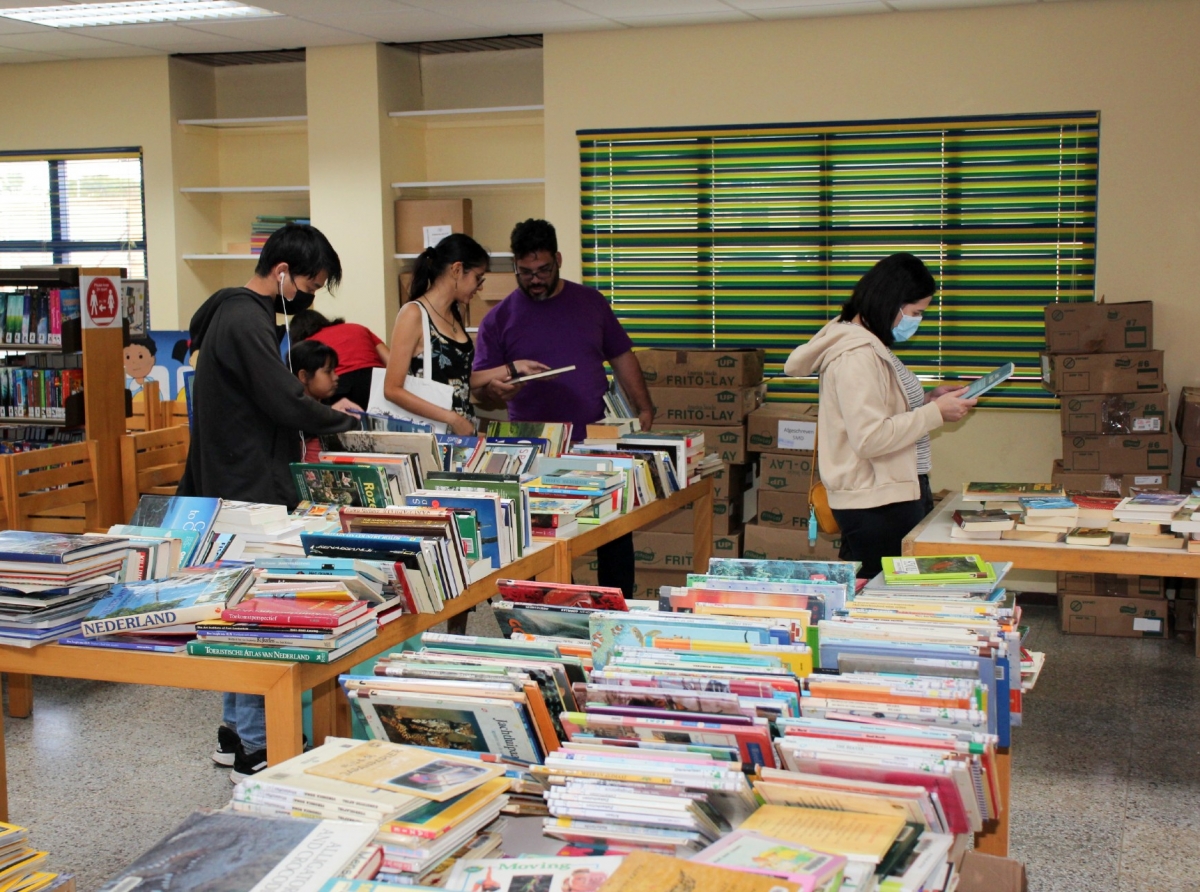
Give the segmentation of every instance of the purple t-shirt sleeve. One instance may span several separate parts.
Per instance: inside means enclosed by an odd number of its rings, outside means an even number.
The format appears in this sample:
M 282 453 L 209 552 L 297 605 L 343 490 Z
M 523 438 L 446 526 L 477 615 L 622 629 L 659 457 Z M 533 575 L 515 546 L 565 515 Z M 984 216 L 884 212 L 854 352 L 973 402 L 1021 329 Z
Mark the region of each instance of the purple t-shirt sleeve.
M 601 296 L 602 308 L 601 313 L 603 320 L 603 332 L 602 349 L 606 362 L 629 351 L 634 347 L 632 341 L 621 325 L 607 300 Z
M 494 368 L 506 363 L 508 359 L 504 354 L 504 349 L 501 340 L 501 327 L 496 322 L 498 311 L 494 309 L 482 319 L 476 334 L 475 353 L 473 365 L 473 371 L 477 371 Z

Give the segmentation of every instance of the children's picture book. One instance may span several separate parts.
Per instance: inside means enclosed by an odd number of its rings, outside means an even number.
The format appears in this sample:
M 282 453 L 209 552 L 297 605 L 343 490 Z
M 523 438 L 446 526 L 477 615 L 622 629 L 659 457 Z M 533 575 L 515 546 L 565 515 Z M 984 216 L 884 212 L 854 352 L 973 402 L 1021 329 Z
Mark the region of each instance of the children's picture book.
M 889 584 L 934 584 L 971 581 L 995 581 L 995 573 L 990 564 L 976 555 L 948 555 L 950 556 L 884 557 L 882 562 L 885 581 Z
M 629 609 L 622 591 L 618 588 L 523 580 L 499 579 L 497 583 L 497 590 L 505 600 L 516 603 L 545 604 L 567 607 L 583 607 L 611 611 L 625 611 Z
M 114 585 L 92 608 L 82 624 L 82 634 L 93 637 L 125 632 L 153 632 L 159 628 L 218 618 L 228 598 L 243 591 L 253 583 L 252 569 L 246 567 L 188 570 L 167 579 L 138 581 Z
M 843 856 L 820 852 L 797 843 L 791 843 L 750 831 L 736 830 L 711 845 L 693 857 L 692 861 L 754 873 L 781 877 L 799 884 L 806 890 L 814 890 L 840 878 L 847 859 Z
M 802 888 L 799 884 L 773 877 L 729 870 L 724 868 L 640 850 L 636 850 L 623 858 L 622 863 L 605 886 L 605 892 L 715 892 L 801 892 Z
M 598 892 L 622 863 L 623 858 L 618 856 L 573 857 L 545 857 L 523 856 L 518 858 L 490 859 L 463 859 L 458 861 L 444 881 L 442 887 L 447 892 Z
M 520 604 L 502 600 L 493 603 L 493 612 L 504 636 L 510 638 L 515 634 L 529 634 L 541 636 L 562 637 L 586 640 L 590 638 L 589 617 L 593 610 L 589 608 L 539 604 Z
M 307 769 L 308 773 L 356 784 L 393 790 L 418 796 L 422 798 L 443 801 L 465 793 L 504 774 L 505 769 L 498 765 L 485 764 L 477 760 L 434 752 L 414 746 L 401 745 L 381 740 L 369 740 L 333 759 Z

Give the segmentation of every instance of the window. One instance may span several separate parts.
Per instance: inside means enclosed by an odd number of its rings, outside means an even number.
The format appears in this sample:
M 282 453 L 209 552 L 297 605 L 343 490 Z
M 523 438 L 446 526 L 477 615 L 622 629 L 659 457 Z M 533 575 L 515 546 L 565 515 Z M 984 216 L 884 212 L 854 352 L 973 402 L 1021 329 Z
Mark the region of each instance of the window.
M 146 276 L 146 249 L 143 210 L 142 158 L 135 150 L 89 151 L 85 154 L 49 153 L 41 157 L 0 155 L 0 267 L 12 268 L 27 265 L 71 264 L 85 266 L 124 266 L 132 279 Z
M 939 283 L 938 295 L 917 335 L 897 352 L 924 379 L 978 377 L 1010 359 L 1018 368 L 1013 380 L 991 392 L 990 406 L 1017 408 L 1056 407 L 1056 399 L 1041 388 L 1038 352 L 1043 345 L 1043 307 L 1051 302 L 1094 300 L 1099 117 L 1095 112 L 1051 115 L 807 125 L 777 125 L 580 132 L 584 281 L 608 294 L 621 321 L 639 346 L 684 347 L 764 347 L 769 375 L 781 376 L 785 357 L 836 314 L 860 276 L 879 258 L 898 251 L 912 252 L 926 261 Z M 815 400 L 816 379 L 779 379 L 772 382 L 772 398 Z

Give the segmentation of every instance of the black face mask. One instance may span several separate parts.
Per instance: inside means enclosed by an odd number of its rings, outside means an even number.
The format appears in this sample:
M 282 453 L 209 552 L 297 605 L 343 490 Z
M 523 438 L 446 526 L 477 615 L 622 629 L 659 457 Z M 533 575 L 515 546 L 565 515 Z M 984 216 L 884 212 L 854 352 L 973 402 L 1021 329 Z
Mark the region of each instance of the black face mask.
M 309 309 L 312 305 L 315 299 L 315 295 L 311 293 L 297 291 L 295 297 L 290 300 L 286 300 L 279 294 L 276 295 L 274 301 L 274 308 L 276 313 L 285 313 L 292 315 L 298 312 Z

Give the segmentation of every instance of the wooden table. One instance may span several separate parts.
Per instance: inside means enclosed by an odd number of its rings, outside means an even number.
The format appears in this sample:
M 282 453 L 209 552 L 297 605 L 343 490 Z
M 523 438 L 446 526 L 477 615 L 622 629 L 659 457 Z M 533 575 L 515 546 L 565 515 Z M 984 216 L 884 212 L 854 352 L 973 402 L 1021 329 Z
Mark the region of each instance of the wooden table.
M 1011 562 L 1016 568 L 1062 572 L 1077 572 L 1200 578 L 1200 555 L 1174 550 L 1141 549 L 1115 545 L 1104 548 L 1050 543 L 1001 540 L 962 540 L 949 538 L 954 510 L 979 504 L 965 502 L 960 495 L 951 495 L 941 501 L 932 513 L 903 539 L 902 551 L 904 555 L 975 554 L 990 562 Z M 976 837 L 976 849 L 992 855 L 1008 855 L 1008 821 L 1011 767 L 1011 748 L 998 750 L 997 758 L 1002 802 L 1001 817 Z M 1197 636 L 1197 656 L 1200 656 L 1200 636 Z
M 522 557 L 474 583 L 436 614 L 408 614 L 380 628 L 376 637 L 331 665 L 97 649 L 50 644 L 28 649 L 0 646 L 0 672 L 16 676 L 47 676 L 263 695 L 265 700 L 268 763 L 275 764 L 302 753 L 302 692 L 312 689 L 312 716 L 314 739 L 322 742 L 327 735 L 350 736 L 349 704 L 337 681 L 339 675 L 416 635 L 483 602 L 497 593 L 496 581 L 503 578 L 570 582 L 572 558 L 689 505 L 695 505 L 695 567 L 705 569 L 711 551 L 712 481 L 708 478 L 679 492 L 598 525 L 570 539 L 536 542 Z M 0 821 L 8 818 L 2 720 L 0 716 Z

